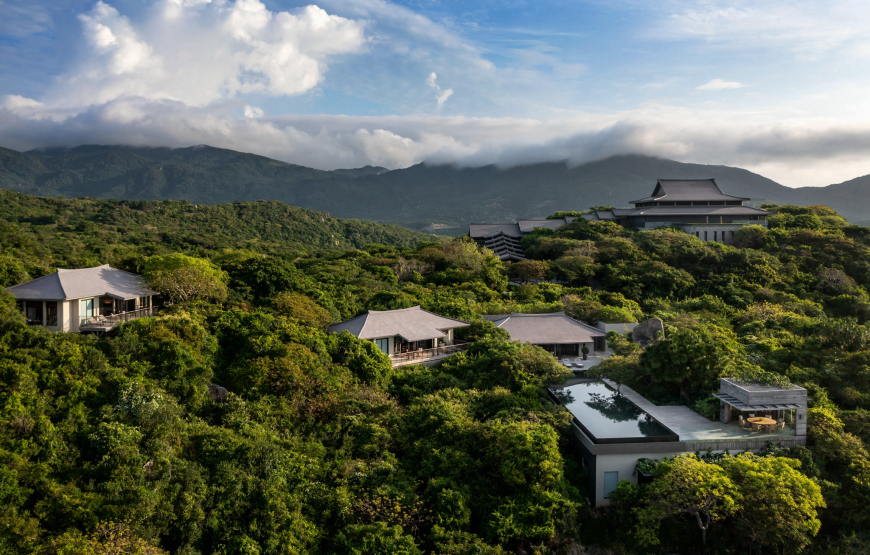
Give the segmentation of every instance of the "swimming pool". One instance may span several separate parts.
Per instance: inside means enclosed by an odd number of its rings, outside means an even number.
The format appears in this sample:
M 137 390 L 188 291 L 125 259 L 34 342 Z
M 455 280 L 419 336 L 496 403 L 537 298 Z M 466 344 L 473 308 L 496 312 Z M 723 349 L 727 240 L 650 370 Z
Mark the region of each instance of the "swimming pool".
M 550 392 L 574 417 L 575 422 L 594 443 L 632 443 L 678 441 L 678 436 L 672 431 L 636 405 L 626 397 L 618 394 L 615 389 L 602 382 L 585 382 L 567 386 L 550 388 Z

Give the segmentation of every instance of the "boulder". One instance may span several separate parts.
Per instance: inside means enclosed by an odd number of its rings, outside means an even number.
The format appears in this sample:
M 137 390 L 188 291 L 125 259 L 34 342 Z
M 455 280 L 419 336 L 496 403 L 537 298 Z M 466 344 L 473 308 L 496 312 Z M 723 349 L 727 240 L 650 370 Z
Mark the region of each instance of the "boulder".
M 660 333 L 662 338 L 664 337 L 664 329 L 662 320 L 658 318 L 651 318 L 637 325 L 632 332 L 632 340 L 640 344 L 644 347 L 658 339 Z
M 224 399 L 228 394 L 228 390 L 221 386 L 209 382 L 208 389 L 208 394 L 211 399 L 216 401 Z

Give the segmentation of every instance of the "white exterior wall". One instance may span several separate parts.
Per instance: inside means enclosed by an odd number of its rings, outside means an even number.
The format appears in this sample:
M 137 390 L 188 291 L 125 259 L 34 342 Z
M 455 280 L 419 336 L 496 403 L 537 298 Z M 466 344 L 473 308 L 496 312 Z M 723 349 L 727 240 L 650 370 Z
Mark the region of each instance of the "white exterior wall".
M 58 301 L 58 322 L 60 326 L 60 330 L 66 332 L 70 331 L 71 327 L 71 320 L 70 301 Z
M 618 472 L 618 481 L 627 480 L 633 483 L 637 484 L 637 476 L 633 475 L 638 459 L 642 458 L 659 459 L 666 457 L 671 458 L 678 455 L 685 454 L 684 452 L 677 452 L 673 453 L 661 453 L 610 455 L 597 455 L 595 465 L 596 469 L 595 484 L 595 494 L 596 498 L 594 501 L 595 507 L 602 507 L 610 504 L 610 500 L 604 497 L 604 473 L 614 471 Z
M 599 329 L 605 333 L 612 331 L 622 334 L 628 331 L 632 331 L 638 324 L 637 322 L 629 323 L 606 323 L 600 320 L 597 324 L 598 329 Z

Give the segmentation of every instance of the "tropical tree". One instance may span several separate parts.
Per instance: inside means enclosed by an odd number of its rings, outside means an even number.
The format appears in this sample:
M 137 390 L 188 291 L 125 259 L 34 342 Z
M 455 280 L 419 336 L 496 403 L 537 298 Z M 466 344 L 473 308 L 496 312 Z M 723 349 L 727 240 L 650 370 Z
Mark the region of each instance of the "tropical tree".
M 166 295 L 174 302 L 187 302 L 199 298 L 207 298 L 221 301 L 227 298 L 227 277 L 224 272 L 207 260 L 178 253 L 151 257 L 147 259 L 143 273 L 149 286 Z
M 686 400 L 691 400 L 690 391 L 714 387 L 717 379 L 725 375 L 735 367 L 735 361 L 742 361 L 745 356 L 743 348 L 732 331 L 715 325 L 685 318 L 676 325 L 665 325 L 665 338 L 646 348 L 640 356 L 640 362 L 649 372 L 653 380 L 659 382 L 668 382 L 678 386 L 680 397 Z
M 750 545 L 766 547 L 775 552 L 784 552 L 788 549 L 799 552 L 809 545 L 813 537 L 819 532 L 821 525 L 816 511 L 826 506 L 819 485 L 799 471 L 801 464 L 799 460 L 782 457 L 760 457 L 747 452 L 736 456 L 724 457 L 718 464 L 739 490 L 743 502 L 735 514 L 740 537 L 747 539 Z
M 637 537 L 642 544 L 655 545 L 659 543 L 657 532 L 660 522 L 665 518 L 688 515 L 694 518 L 701 532 L 702 542 L 706 547 L 706 534 L 713 524 L 735 513 L 740 507 L 740 494 L 735 484 L 720 466 L 703 462 L 693 455 L 686 455 L 664 460 L 656 466 L 656 477 L 647 490 L 647 502 L 646 506 L 635 509 L 639 522 L 636 529 Z

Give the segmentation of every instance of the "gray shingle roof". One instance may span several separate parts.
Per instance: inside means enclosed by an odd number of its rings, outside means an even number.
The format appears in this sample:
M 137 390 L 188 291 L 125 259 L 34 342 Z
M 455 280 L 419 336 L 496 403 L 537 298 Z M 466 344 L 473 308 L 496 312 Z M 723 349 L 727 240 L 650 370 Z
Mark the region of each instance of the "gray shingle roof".
M 516 223 L 512 223 L 508 224 L 469 224 L 469 236 L 476 239 L 484 238 L 498 233 L 502 233 L 507 236 L 514 237 L 522 237 L 523 234 L 520 230 L 520 226 Z
M 522 314 L 514 313 L 494 322 L 497 327 L 504 329 L 511 335 L 511 340 L 539 345 L 546 344 L 558 344 L 591 343 L 595 337 L 604 337 L 605 333 L 591 326 L 582 323 L 569 317 L 563 312 L 544 314 Z
M 105 295 L 123 299 L 129 299 L 160 294 L 147 288 L 142 277 L 125 271 L 112 268 L 108 264 L 98 267 L 79 269 L 57 269 L 57 272 L 6 289 L 18 299 L 33 300 L 67 300 Z
M 714 179 L 682 180 L 675 180 L 659 179 L 651 196 L 640 200 L 631 201 L 631 203 L 638 203 L 656 201 L 718 201 L 751 200 L 747 198 L 737 197 L 723 194 Z
M 771 213 L 767 211 L 747 206 L 654 206 L 650 207 L 645 207 L 632 210 L 627 210 L 618 216 L 675 216 L 690 215 L 737 216 L 744 215 L 749 216 L 770 215 Z
M 517 221 L 521 232 L 525 234 L 531 232 L 537 228 L 543 228 L 555 230 L 567 224 L 565 218 L 559 218 L 557 219 L 521 219 Z
M 448 335 L 441 330 L 446 330 L 468 326 L 467 322 L 441 316 L 424 310 L 419 305 L 411 308 L 386 311 L 372 311 L 342 323 L 332 325 L 327 329 L 331 333 L 339 333 L 346 330 L 360 339 L 372 339 L 399 336 L 410 342 L 438 338 L 443 338 Z

